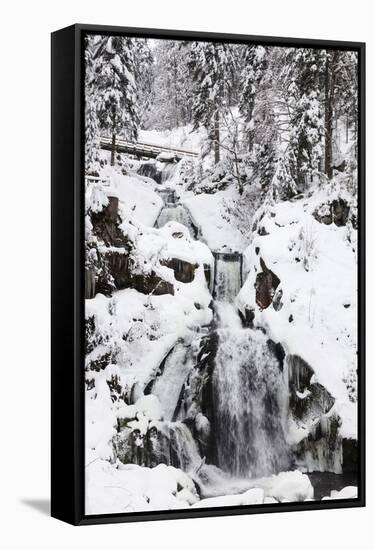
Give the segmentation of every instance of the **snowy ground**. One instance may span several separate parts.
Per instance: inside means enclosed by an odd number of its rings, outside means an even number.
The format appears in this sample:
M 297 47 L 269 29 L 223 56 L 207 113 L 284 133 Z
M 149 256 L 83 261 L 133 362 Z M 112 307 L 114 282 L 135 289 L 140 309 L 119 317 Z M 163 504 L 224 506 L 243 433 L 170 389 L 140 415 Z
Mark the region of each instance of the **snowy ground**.
M 193 131 L 191 125 L 162 131 L 150 130 L 141 130 L 139 133 L 138 141 L 168 147 L 185 149 L 191 151 L 198 152 L 202 150 L 203 141 L 206 140 L 206 132 L 202 131 Z
M 163 206 L 163 202 L 159 194 L 154 190 L 158 188 L 156 183 L 151 179 L 139 175 L 135 172 L 131 175 L 124 176 L 108 165 L 102 171 L 102 177 L 107 177 L 111 182 L 111 184 L 119 198 L 126 217 L 130 216 L 140 223 L 153 227 L 159 213 Z
M 220 507 L 221 506 L 242 506 L 264 504 L 276 504 L 280 502 L 290 502 L 313 501 L 313 488 L 307 476 L 298 471 L 280 473 L 279 475 L 257 480 L 252 487 L 237 494 L 201 499 L 191 478 L 179 469 L 161 464 L 152 469 L 130 464 L 124 465 L 119 463 L 116 467 L 103 460 L 97 460 L 88 464 L 86 478 L 87 493 L 86 498 L 86 514 L 101 514 L 146 511 Z M 333 491 L 323 500 L 357 498 L 357 487 L 346 487 L 340 491 Z
M 239 230 L 232 226 L 223 215 L 224 207 L 224 201 L 230 198 L 231 193 L 229 191 L 219 191 L 214 194 L 204 194 L 194 195 L 191 193 L 187 194 L 182 198 L 182 202 L 189 210 L 193 218 L 200 227 L 205 240 L 210 248 L 215 251 L 235 251 L 242 252 L 246 246 L 246 242 Z

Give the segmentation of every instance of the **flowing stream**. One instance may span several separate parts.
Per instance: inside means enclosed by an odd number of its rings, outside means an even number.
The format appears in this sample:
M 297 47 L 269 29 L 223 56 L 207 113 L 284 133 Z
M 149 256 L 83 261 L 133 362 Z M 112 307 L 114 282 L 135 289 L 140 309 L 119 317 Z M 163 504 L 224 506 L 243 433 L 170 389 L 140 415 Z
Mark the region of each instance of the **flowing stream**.
M 274 354 L 269 350 L 265 336 L 259 331 L 234 327 L 219 329 L 219 345 L 215 361 L 215 368 L 213 373 L 214 417 L 215 415 L 217 464 L 223 470 L 238 477 L 261 477 L 287 470 L 290 464 L 289 452 L 284 433 L 288 411 L 288 387 Z
M 213 296 L 216 300 L 228 303 L 232 303 L 239 292 L 242 285 L 242 255 L 238 253 L 213 252 L 215 260 L 214 288 L 213 292 Z
M 201 475 L 211 482 L 224 479 L 225 491 L 230 478 L 237 489 L 239 478 L 250 478 L 274 474 L 288 468 L 290 460 L 284 433 L 287 415 L 287 385 L 276 358 L 268 346 L 266 338 L 261 332 L 243 328 L 238 314 L 233 304 L 242 284 L 242 254 L 234 252 L 213 251 L 215 262 L 213 290 L 215 317 L 215 329 L 218 334 L 218 346 L 212 378 L 215 451 L 216 461 L 212 470 L 203 464 Z M 184 343 L 179 343 L 167 359 L 162 374 L 155 381 L 152 391 L 159 399 L 163 407 L 165 424 L 174 457 L 172 464 L 180 464 L 184 469 L 197 470 L 202 459 L 190 430 L 183 422 L 172 422 L 175 418 L 179 399 L 188 375 L 196 363 L 196 356 Z M 196 239 L 196 231 L 188 211 L 184 206 L 177 204 L 175 194 L 170 191 L 162 191 L 165 203 L 155 225 L 159 227 L 170 221 L 176 221 L 185 225 Z
M 210 329 L 206 329 L 205 336 L 197 332 L 193 343 L 179 342 L 166 359 L 161 373 L 155 380 L 151 390 L 158 398 L 163 408 L 162 437 L 162 454 L 166 462 L 187 471 L 199 485 L 202 497 L 242 492 L 252 485 L 256 479 L 292 469 L 292 453 L 286 437 L 289 414 L 289 386 L 288 371 L 280 362 L 268 338 L 262 331 L 243 327 L 235 306 L 235 299 L 242 286 L 242 254 L 231 252 L 213 251 L 215 264 L 212 288 L 214 319 Z M 161 227 L 170 221 L 176 221 L 186 226 L 194 238 L 198 238 L 199 232 L 185 206 L 178 204 L 174 190 L 167 189 L 162 191 L 165 204 L 154 226 Z M 198 397 L 201 381 L 204 376 L 210 377 L 211 406 L 209 420 L 199 411 Z M 216 338 L 215 353 L 210 371 L 201 370 L 206 354 L 198 354 L 199 345 L 207 334 Z M 211 424 L 214 431 L 211 438 L 210 463 L 206 463 L 205 448 L 196 420 L 199 416 L 208 438 Z M 195 378 L 189 379 L 195 373 Z
M 165 189 L 161 189 L 159 192 L 164 201 L 165 205 L 161 210 L 155 224 L 155 227 L 161 228 L 170 221 L 175 221 L 187 227 L 192 237 L 197 239 L 199 235 L 199 229 L 194 223 L 190 214 L 186 207 L 182 204 L 178 204 L 175 190 L 167 188 Z
M 178 343 L 166 359 L 162 376 L 157 378 L 151 392 L 158 397 L 162 407 L 165 421 L 173 421 L 182 387 L 186 379 L 194 364 L 194 359 L 190 347 L 182 343 Z

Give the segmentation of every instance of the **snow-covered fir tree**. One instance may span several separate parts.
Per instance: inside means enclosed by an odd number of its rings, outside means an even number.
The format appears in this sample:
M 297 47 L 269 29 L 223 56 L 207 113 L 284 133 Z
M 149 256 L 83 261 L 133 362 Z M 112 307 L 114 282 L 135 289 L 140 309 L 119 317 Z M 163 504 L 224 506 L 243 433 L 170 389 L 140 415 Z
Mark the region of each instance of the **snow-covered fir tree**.
M 135 69 L 136 43 L 133 39 L 120 36 L 111 36 L 104 40 L 97 54 L 97 59 L 95 65 L 95 88 L 97 95 L 97 109 L 101 131 L 110 135 L 112 140 L 111 155 L 111 165 L 115 162 L 116 141 L 117 135 L 131 140 L 137 137 L 138 117 L 136 95 Z
M 248 143 L 248 150 L 251 152 L 253 148 L 255 131 L 254 111 L 256 99 L 259 99 L 259 95 L 261 90 L 261 82 L 264 78 L 267 65 L 266 49 L 262 46 L 246 46 L 242 48 L 241 57 L 241 62 L 243 67 L 240 76 L 239 103 L 239 111 L 244 120 L 244 126 L 243 130 Z
M 306 48 L 298 50 L 292 49 L 285 52 L 285 67 L 281 72 L 281 77 L 286 78 L 287 106 L 289 110 L 289 122 L 290 126 L 289 133 L 290 146 L 296 159 L 296 170 L 293 176 L 301 183 L 306 183 L 307 176 L 312 176 L 321 169 L 321 161 L 323 153 L 323 141 L 325 137 L 323 99 L 321 85 L 325 67 L 326 51 Z
M 97 97 L 95 67 L 95 55 L 101 39 L 94 35 L 87 35 L 85 39 L 85 88 L 86 92 L 85 97 L 85 172 L 89 175 L 98 175 L 99 165 L 100 132 L 97 108 Z
M 280 155 L 277 161 L 275 172 L 268 191 L 268 195 L 273 202 L 285 201 L 294 197 L 298 192 L 297 186 L 292 174 L 294 172 L 293 165 L 295 162 L 292 151 L 286 151 L 284 154 Z
M 214 157 L 216 165 L 220 160 L 220 135 L 221 113 L 229 106 L 232 84 L 232 74 L 236 64 L 232 48 L 227 44 L 203 42 L 196 42 L 191 45 L 189 56 L 189 66 L 192 73 L 195 84 L 194 96 L 192 107 L 192 116 L 195 129 L 201 124 L 208 130 L 210 138 L 214 146 Z

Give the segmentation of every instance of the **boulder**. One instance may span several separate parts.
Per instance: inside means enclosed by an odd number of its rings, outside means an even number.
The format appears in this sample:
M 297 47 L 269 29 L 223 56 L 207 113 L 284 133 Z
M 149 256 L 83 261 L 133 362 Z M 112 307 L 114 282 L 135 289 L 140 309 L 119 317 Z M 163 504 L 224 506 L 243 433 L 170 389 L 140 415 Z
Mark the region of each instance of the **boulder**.
M 161 184 L 162 172 L 162 171 L 158 169 L 157 164 L 155 161 L 150 161 L 148 162 L 142 163 L 138 171 L 138 173 L 154 180 L 156 183 Z
M 332 210 L 332 218 L 335 225 L 339 226 L 345 226 L 347 223 L 349 218 L 350 208 L 346 201 L 345 202 L 343 199 L 333 200 L 331 208 Z
M 198 266 L 198 264 L 193 264 L 186 261 L 175 258 L 165 260 L 161 260 L 160 263 L 163 266 L 173 269 L 174 273 L 174 276 L 177 281 L 185 283 L 189 283 L 193 281 L 195 274 L 195 270 Z
M 174 288 L 173 284 L 166 281 L 157 275 L 153 271 L 148 274 L 141 273 L 132 275 L 131 282 L 131 287 L 144 294 L 148 294 L 159 295 L 169 294 L 174 295 Z
M 336 414 L 322 416 L 316 424 L 314 424 L 307 437 L 300 441 L 296 446 L 294 450 L 295 454 L 296 464 L 299 467 L 306 467 L 308 471 L 332 472 L 338 474 L 342 474 L 342 439 L 339 434 L 339 430 L 341 423 L 340 419 Z
M 256 277 L 255 287 L 256 295 L 256 303 L 261 309 L 265 309 L 269 307 L 272 303 L 275 292 L 280 283 L 280 280 L 277 275 L 272 272 L 266 265 L 262 258 L 260 258 L 260 264 L 263 272 L 258 273 Z
M 118 197 L 109 197 L 108 205 L 99 212 L 91 214 L 91 220 L 94 234 L 107 246 L 122 247 L 128 247 L 129 243 L 127 238 L 119 226 L 122 220 L 118 214 Z
M 314 371 L 312 367 L 298 355 L 288 355 L 287 360 L 289 379 L 289 383 L 290 391 L 294 391 L 303 392 L 309 387 L 311 379 L 314 373 Z
M 346 225 L 349 219 L 350 213 L 350 207 L 345 200 L 340 198 L 328 203 L 320 205 L 313 213 L 314 218 L 319 222 L 328 225 L 334 224 L 339 227 Z M 354 223 L 354 220 L 351 222 Z

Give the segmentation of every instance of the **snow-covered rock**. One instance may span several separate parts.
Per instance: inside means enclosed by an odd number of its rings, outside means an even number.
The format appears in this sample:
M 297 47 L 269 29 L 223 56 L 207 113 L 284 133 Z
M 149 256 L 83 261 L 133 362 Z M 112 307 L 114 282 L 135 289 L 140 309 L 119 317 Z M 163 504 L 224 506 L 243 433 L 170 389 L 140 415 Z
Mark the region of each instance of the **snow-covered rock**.
M 323 497 L 322 500 L 327 500 L 346 499 L 350 499 L 357 498 L 358 496 L 358 491 L 356 486 L 348 486 L 346 487 L 345 487 L 339 491 L 331 491 L 330 496 L 328 497 Z
M 172 467 L 161 464 L 152 469 L 137 466 L 132 464 L 115 466 L 106 461 L 100 460 L 95 460 L 86 466 L 86 514 L 103 514 L 173 509 L 186 508 L 197 502 L 199 498 L 192 480 L 183 472 Z
M 226 496 L 208 498 L 201 500 L 193 505 L 194 508 L 200 508 L 224 506 L 241 506 L 261 504 L 264 502 L 264 493 L 263 489 L 259 488 L 253 488 L 239 495 L 224 495 Z

